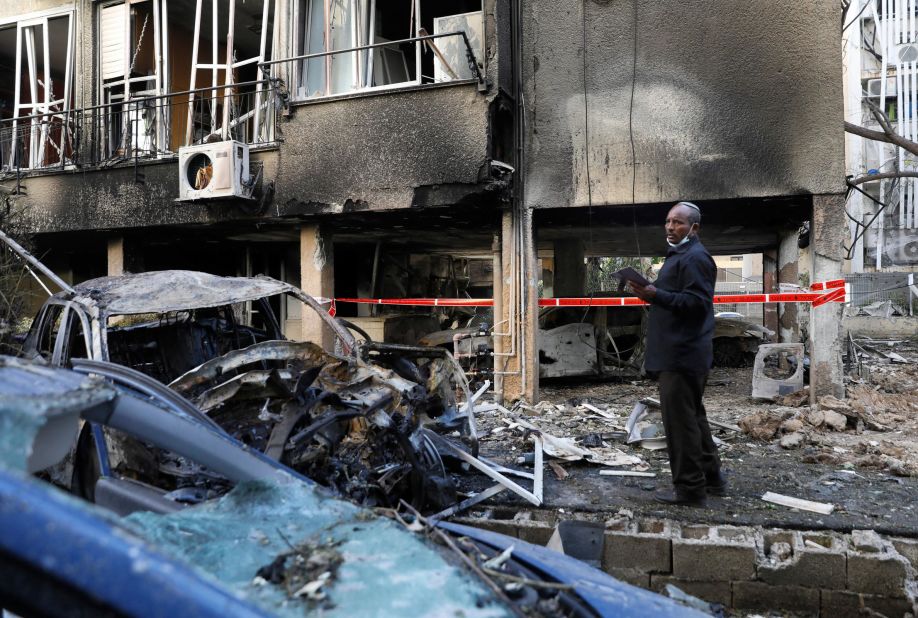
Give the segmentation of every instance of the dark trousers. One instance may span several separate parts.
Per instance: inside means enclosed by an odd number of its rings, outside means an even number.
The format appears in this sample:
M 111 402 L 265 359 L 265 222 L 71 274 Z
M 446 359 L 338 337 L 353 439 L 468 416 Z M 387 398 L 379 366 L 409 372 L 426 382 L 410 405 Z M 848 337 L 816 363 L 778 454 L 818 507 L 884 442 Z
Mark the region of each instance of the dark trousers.
M 665 371 L 659 373 L 659 387 L 663 421 L 670 461 L 673 483 L 677 491 L 704 495 L 706 481 L 716 484 L 719 478 L 720 464 L 716 446 L 713 441 L 702 399 L 708 375 Z

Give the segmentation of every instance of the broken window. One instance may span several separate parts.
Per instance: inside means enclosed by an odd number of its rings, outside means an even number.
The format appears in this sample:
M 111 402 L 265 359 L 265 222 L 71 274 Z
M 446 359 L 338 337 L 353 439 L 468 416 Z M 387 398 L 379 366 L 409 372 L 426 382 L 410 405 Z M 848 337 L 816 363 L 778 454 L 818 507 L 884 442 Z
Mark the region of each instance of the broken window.
M 0 70 L 9 77 L 0 80 L 1 96 L 5 103 L 2 108 L 3 126 L 1 144 L 3 166 L 8 169 L 34 169 L 66 164 L 72 156 L 73 132 L 69 112 L 74 106 L 72 80 L 73 58 L 73 15 L 70 11 L 23 20 L 0 28 Z
M 238 0 L 234 2 L 223 0 L 198 0 L 194 15 L 190 63 L 189 104 L 186 128 L 186 144 L 199 143 L 214 139 L 233 139 L 251 144 L 266 143 L 273 140 L 273 106 L 272 89 L 265 81 L 261 64 L 271 58 L 275 46 L 274 19 L 277 9 L 277 0 Z M 206 88 L 204 92 L 194 91 Z
M 442 2 L 430 0 L 298 0 L 295 11 L 295 62 L 287 68 L 295 99 L 342 94 L 369 89 L 477 78 L 478 73 L 469 61 L 469 51 L 479 60 L 482 56 L 483 27 L 481 0 L 455 0 Z
M 163 93 L 164 79 L 168 74 L 168 57 L 163 54 L 163 25 L 167 23 L 167 16 L 162 14 L 164 7 L 161 0 L 135 0 L 100 6 L 99 15 L 100 92 L 105 111 L 101 118 L 103 158 L 153 152 L 166 141 L 164 133 L 167 127 L 162 118 L 162 108 L 158 110 L 153 98 Z
M 137 156 L 172 155 L 183 145 L 201 142 L 215 135 L 251 143 L 270 142 L 271 101 L 260 78 L 258 64 L 269 58 L 274 44 L 273 19 L 275 0 L 119 0 L 100 5 L 98 13 L 98 58 L 102 111 L 97 119 L 102 159 Z M 227 49 L 232 60 L 227 63 Z

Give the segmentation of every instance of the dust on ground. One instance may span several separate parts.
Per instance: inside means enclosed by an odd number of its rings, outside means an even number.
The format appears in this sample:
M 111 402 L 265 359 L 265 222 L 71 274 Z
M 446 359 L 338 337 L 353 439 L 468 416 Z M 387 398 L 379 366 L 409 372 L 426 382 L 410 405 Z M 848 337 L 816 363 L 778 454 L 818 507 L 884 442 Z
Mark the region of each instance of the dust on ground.
M 666 449 L 652 450 L 625 443 L 625 424 L 636 402 L 647 397 L 658 397 L 656 383 L 646 380 L 627 382 L 543 382 L 541 404 L 531 408 L 518 406 L 508 412 L 496 409 L 479 414 L 481 454 L 509 466 L 531 471 L 531 464 L 518 462 L 517 458 L 534 450 L 530 430 L 512 424 L 514 416 L 550 435 L 570 439 L 575 446 L 599 448 L 607 459 L 618 452 L 625 458 L 640 457 L 642 463 L 611 467 L 546 457 L 543 509 L 597 519 L 626 507 L 637 513 L 697 522 L 847 530 L 867 528 L 890 534 L 918 535 L 918 507 L 913 499 L 918 491 L 918 346 L 912 345 L 909 352 L 897 349 L 905 364 L 877 363 L 860 379 L 848 380 L 848 400 L 825 399 L 810 407 L 807 392 L 776 402 L 751 399 L 752 369 L 715 369 L 710 376 L 704 400 L 709 418 L 734 427 L 762 428 L 749 417 L 768 418 L 771 425 L 756 433 L 715 428 L 713 434 L 722 441 L 719 454 L 730 484 L 727 497 L 709 497 L 707 509 L 661 505 L 653 500 L 654 491 L 672 486 Z M 828 515 L 790 509 L 763 501 L 760 497 L 767 491 L 835 505 L 835 511 Z M 533 508 L 506 490 L 488 503 L 526 510 Z M 654 478 L 600 476 L 601 469 L 654 472 Z M 491 481 L 476 476 L 467 489 L 474 491 L 485 488 Z

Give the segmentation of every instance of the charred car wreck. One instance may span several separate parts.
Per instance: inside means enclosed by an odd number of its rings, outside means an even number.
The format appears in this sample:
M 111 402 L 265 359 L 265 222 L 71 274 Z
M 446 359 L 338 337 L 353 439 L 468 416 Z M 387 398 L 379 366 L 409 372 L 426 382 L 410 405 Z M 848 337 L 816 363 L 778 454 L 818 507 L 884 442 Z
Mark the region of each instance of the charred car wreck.
M 591 307 L 573 309 L 550 307 L 540 311 L 538 336 L 539 354 L 539 373 L 542 378 L 595 377 L 634 379 L 643 375 L 644 346 L 646 311 L 638 307 L 607 308 Z M 493 338 L 487 323 L 491 316 L 483 316 L 481 325 L 443 330 L 427 334 L 418 341 L 423 345 L 443 347 L 452 351 L 474 383 L 490 376 L 493 363 Z M 738 315 L 715 315 L 715 330 L 713 335 L 714 365 L 720 367 L 751 367 L 759 345 L 771 341 L 775 332 Z
M 432 513 L 456 502 L 456 490 L 431 432 L 458 433 L 462 442 L 450 441 L 451 446 L 478 455 L 473 407 L 458 403 L 471 397 L 462 369 L 445 349 L 358 341 L 315 300 L 294 286 L 269 278 L 220 277 L 192 271 L 163 271 L 93 279 L 50 298 L 37 316 L 24 345 L 25 355 L 103 375 L 142 392 L 162 392 L 163 383 L 192 402 L 192 412 L 221 427 L 236 439 L 361 504 L 391 506 L 402 500 Z M 88 423 L 83 427 L 70 463 L 57 471 L 57 480 L 91 500 L 96 479 L 106 471 L 158 487 L 170 487 L 173 500 L 195 503 L 227 491 L 225 480 L 176 456 L 110 430 L 104 431 Z M 285 297 L 292 297 L 316 312 L 337 337 L 336 353 L 327 353 L 314 343 L 285 341 L 273 309 Z M 110 361 L 123 369 L 95 366 L 92 361 Z

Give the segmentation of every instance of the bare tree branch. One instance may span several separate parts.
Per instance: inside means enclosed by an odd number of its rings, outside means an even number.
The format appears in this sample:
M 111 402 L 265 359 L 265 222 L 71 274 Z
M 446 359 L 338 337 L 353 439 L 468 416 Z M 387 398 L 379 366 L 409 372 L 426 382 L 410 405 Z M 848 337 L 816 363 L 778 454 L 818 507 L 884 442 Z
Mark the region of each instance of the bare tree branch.
M 876 119 L 883 129 L 884 132 L 890 135 L 895 135 L 895 132 L 886 114 L 872 101 L 869 98 L 864 100 Z
M 873 174 L 870 174 L 856 178 L 847 179 L 847 183 L 849 186 L 862 184 L 868 182 L 879 180 L 901 178 L 918 178 L 918 172 L 912 171 L 896 171 L 894 172 L 889 172 Z
M 893 144 L 900 147 L 910 153 L 914 155 L 918 156 L 918 143 L 911 141 L 896 134 L 889 125 L 888 121 L 884 117 L 884 121 L 889 130 L 884 127 L 884 131 L 877 131 L 869 129 L 847 122 L 844 123 L 844 128 L 846 132 L 870 139 Z
M 846 132 L 873 140 L 889 143 L 893 143 L 889 137 L 883 132 L 865 128 L 846 121 L 844 124 L 844 128 Z

